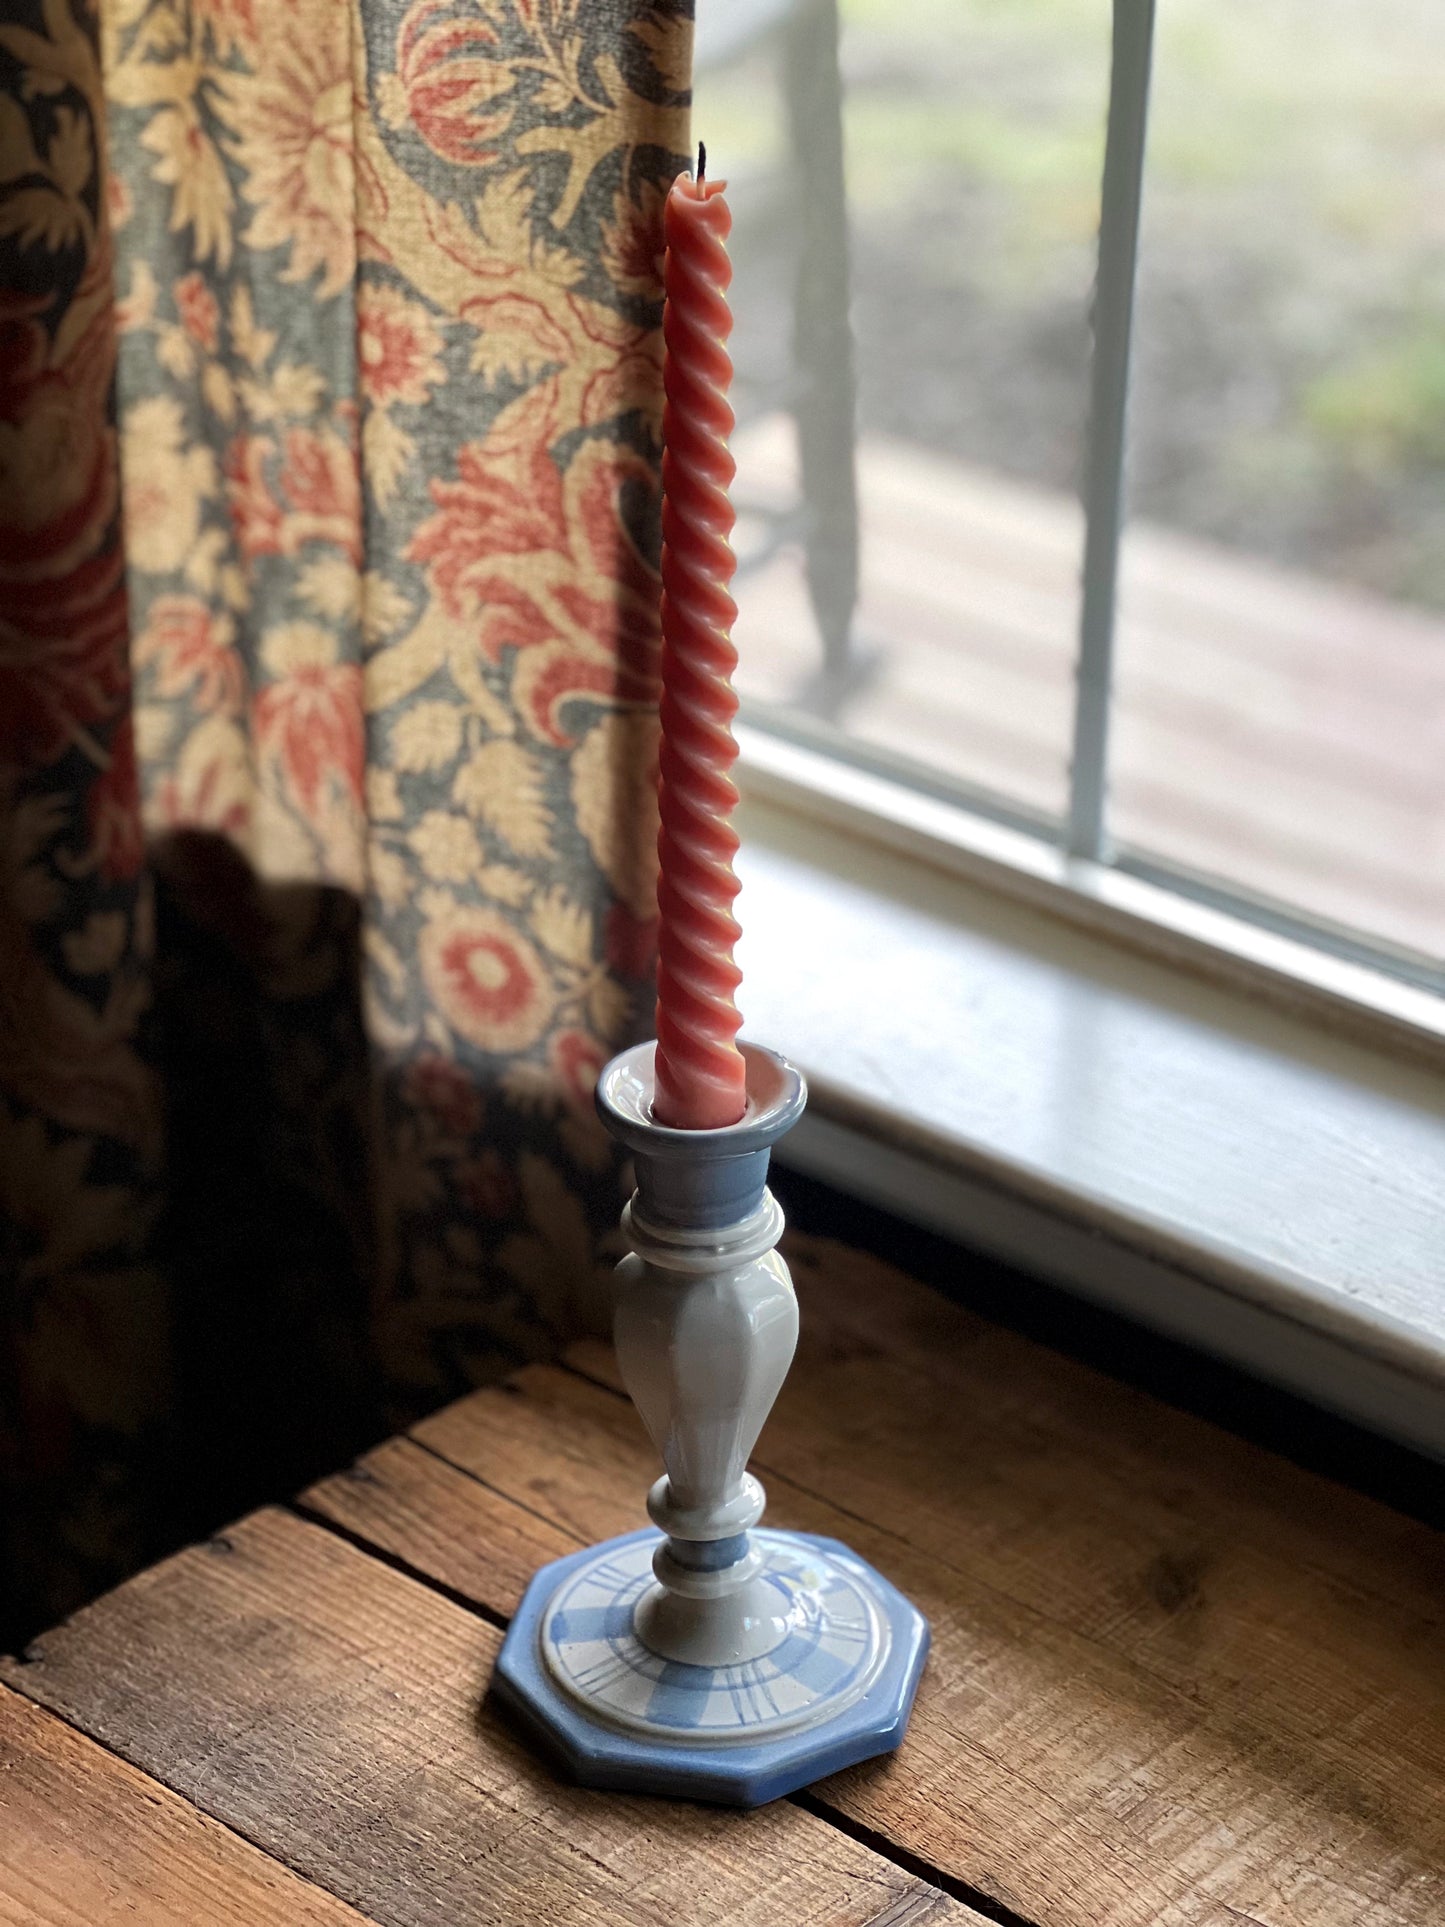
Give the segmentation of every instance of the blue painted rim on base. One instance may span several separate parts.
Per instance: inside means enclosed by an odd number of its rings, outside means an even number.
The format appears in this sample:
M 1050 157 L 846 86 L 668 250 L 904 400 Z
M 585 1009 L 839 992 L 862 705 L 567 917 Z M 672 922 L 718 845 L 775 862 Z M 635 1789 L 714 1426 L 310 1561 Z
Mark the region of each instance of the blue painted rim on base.
M 540 1621 L 557 1587 L 582 1565 L 595 1559 L 603 1548 L 591 1545 L 541 1568 L 530 1583 L 497 1657 L 492 1694 L 522 1725 L 538 1746 L 580 1783 L 604 1789 L 644 1792 L 749 1807 L 766 1803 L 850 1765 L 896 1748 L 903 1738 L 929 1644 L 929 1628 L 922 1614 L 885 1578 L 842 1543 L 822 1535 L 774 1534 L 850 1562 L 864 1571 L 892 1631 L 892 1648 L 875 1681 L 862 1698 L 829 1721 L 759 1744 L 689 1746 L 679 1742 L 642 1739 L 593 1720 L 555 1684 L 539 1653 Z M 606 1543 L 616 1548 L 662 1537 L 650 1526 Z

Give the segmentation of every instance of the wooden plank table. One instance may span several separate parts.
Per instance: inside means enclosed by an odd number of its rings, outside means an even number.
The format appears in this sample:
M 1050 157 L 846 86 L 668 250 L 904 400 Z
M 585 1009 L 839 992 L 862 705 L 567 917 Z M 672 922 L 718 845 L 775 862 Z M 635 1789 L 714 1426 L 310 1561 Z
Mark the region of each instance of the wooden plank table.
M 805 1313 L 800 1357 L 757 1455 L 778 1522 L 843 1535 L 911 1594 L 932 1618 L 936 1641 L 904 1749 L 753 1814 L 581 1791 L 556 1782 L 485 1702 L 500 1630 L 538 1562 L 636 1522 L 655 1465 L 605 1349 L 593 1343 L 461 1401 L 307 1492 L 139 1575 L 0 1667 L 0 1923 L 52 1927 L 113 1922 L 461 1927 L 461 1923 L 710 1923 L 1096 1927 L 1438 1927 L 1445 1917 L 1445 1541 L 1436 1533 L 957 1309 L 872 1258 L 817 1239 L 791 1240 Z

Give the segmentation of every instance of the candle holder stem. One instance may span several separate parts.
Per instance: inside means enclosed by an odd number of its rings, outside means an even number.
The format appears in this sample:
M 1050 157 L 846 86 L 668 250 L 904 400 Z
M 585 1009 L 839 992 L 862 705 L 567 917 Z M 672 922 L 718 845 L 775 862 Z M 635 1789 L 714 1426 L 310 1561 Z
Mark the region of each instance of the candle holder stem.
M 834 1539 L 759 1528 L 765 1494 L 746 1464 L 791 1363 L 799 1324 L 788 1268 L 775 1249 L 784 1219 L 765 1182 L 771 1146 L 801 1115 L 806 1095 L 801 1074 L 776 1055 L 746 1045 L 748 1107 L 739 1124 L 710 1131 L 673 1130 L 654 1121 L 652 1044 L 615 1057 L 599 1081 L 598 1104 L 606 1125 L 634 1154 L 638 1188 L 622 1219 L 632 1251 L 618 1266 L 615 1334 L 621 1375 L 666 1468 L 647 1496 L 652 1525 L 543 1567 L 530 1586 L 497 1661 L 496 1690 L 583 1782 L 754 1805 L 900 1743 L 926 1650 L 927 1622 L 883 1577 Z
M 623 1380 L 667 1469 L 648 1494 L 647 1513 L 665 1536 L 651 1558 L 657 1584 L 639 1600 L 635 1616 L 637 1635 L 651 1651 L 678 1663 L 719 1667 L 762 1657 L 787 1636 L 779 1595 L 764 1575 L 764 1558 L 749 1536 L 765 1510 L 762 1488 L 745 1466 L 790 1364 L 797 1337 L 797 1307 L 787 1270 L 774 1251 L 783 1216 L 766 1190 L 756 1210 L 737 1224 L 712 1230 L 666 1229 L 648 1222 L 633 1203 L 623 1216 L 633 1253 L 618 1267 L 615 1340 Z

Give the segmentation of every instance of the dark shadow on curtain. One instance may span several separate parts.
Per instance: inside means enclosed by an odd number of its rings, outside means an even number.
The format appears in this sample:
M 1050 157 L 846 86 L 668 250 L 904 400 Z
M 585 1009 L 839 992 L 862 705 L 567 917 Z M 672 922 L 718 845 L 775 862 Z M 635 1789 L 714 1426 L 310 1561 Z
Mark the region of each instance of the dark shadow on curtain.
M 384 1430 L 379 1375 L 368 1339 L 368 1308 L 376 1296 L 378 1269 L 371 1065 L 361 1012 L 360 905 L 346 891 L 305 884 L 264 885 L 223 837 L 186 831 L 156 846 L 157 958 L 155 977 L 157 1064 L 164 1092 L 168 1172 L 157 1254 L 173 1294 L 178 1465 L 172 1501 L 175 1537 L 206 1529 L 346 1461 Z
M 382 1061 L 363 1023 L 362 906 L 341 888 L 260 880 L 225 836 L 184 830 L 152 843 L 145 859 L 155 894 L 151 1000 L 140 1040 L 159 1107 L 163 1156 L 149 1186 L 116 1193 L 133 1262 L 112 1268 L 84 1263 L 26 1295 L 17 1262 L 0 1289 L 0 1651 L 19 1651 L 36 1633 L 140 1567 L 263 1503 L 280 1502 L 440 1403 L 554 1349 L 580 1310 L 560 1297 L 589 1275 L 582 1204 L 551 1196 L 555 1210 L 578 1218 L 552 1241 L 529 1232 L 516 1176 L 556 1161 L 555 1119 L 509 1108 L 457 1064 Z M 46 1333 L 58 1296 L 76 1302 L 80 1313 L 57 1332 L 66 1377 L 47 1405 Z M 607 1156 L 592 1173 L 586 1222 L 615 1221 L 620 1180 Z M 89 1414 L 75 1380 L 106 1396 L 145 1392 L 132 1417 Z M 13 1196 L 44 1175 L 17 1165 L 13 1140 L 0 1156 L 0 1180 Z M 86 1186 L 105 1180 L 116 1155 L 103 1141 L 84 1170 Z M 569 1129 L 576 1151 L 593 1145 L 579 1108 Z M 15 1226 L 0 1255 L 21 1259 Z M 617 1253 L 604 1250 L 593 1269 L 599 1277 Z
M 372 1070 L 360 1006 L 360 905 L 346 892 L 311 885 L 263 885 L 224 837 L 184 832 L 150 852 L 156 923 L 150 1006 L 139 1042 L 158 1099 L 163 1160 L 150 1185 L 127 1187 L 124 1147 L 58 1136 L 53 1121 L 34 1113 L 6 1139 L 1 1175 L 7 1199 L 0 1304 L 0 1650 L 10 1650 L 129 1571 L 344 1462 L 387 1430 L 369 1317 L 378 1280 Z M 107 1192 L 124 1256 L 83 1252 L 73 1265 L 33 1263 L 65 1243 L 54 1198 L 56 1165 L 76 1167 L 70 1209 L 81 1220 Z M 25 1200 L 39 1200 L 26 1226 Z
M 595 1070 L 641 1026 L 650 961 L 660 315 L 656 270 L 661 193 L 688 153 L 688 0 L 506 9 L 506 34 L 424 29 L 432 0 L 292 0 L 198 10 L 184 46 L 163 3 L 95 10 L 83 0 L 7 0 L 0 21 L 0 1650 L 182 1542 L 303 1483 L 424 1410 L 554 1345 L 601 1296 L 616 1247 L 621 1175 L 589 1100 Z M 152 826 L 205 824 L 146 846 L 140 783 Z

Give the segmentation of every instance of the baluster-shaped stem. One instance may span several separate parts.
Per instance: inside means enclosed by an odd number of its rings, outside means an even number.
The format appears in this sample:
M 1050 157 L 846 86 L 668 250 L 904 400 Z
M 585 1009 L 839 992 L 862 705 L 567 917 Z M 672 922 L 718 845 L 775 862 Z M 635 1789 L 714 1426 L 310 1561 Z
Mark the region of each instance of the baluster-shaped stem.
M 785 1376 L 797 1341 L 797 1308 L 787 1267 L 774 1248 L 784 1220 L 765 1182 L 771 1145 L 800 1115 L 806 1095 L 800 1073 L 775 1056 L 748 1047 L 749 1103 L 739 1124 L 712 1131 L 677 1131 L 651 1118 L 651 1051 L 645 1046 L 613 1062 L 598 1095 L 604 1121 L 635 1153 L 638 1189 L 623 1218 L 632 1253 L 618 1266 L 615 1334 L 619 1364 L 627 1387 L 667 1469 L 648 1494 L 649 1515 L 667 1536 L 653 1558 L 657 1583 L 638 1604 L 635 1624 L 644 1645 L 670 1659 L 712 1667 L 760 1657 L 786 1638 L 788 1624 L 781 1595 L 761 1575 L 761 1561 L 748 1536 L 765 1509 L 762 1488 L 745 1467 Z
M 746 1464 L 791 1362 L 797 1335 L 797 1308 L 787 1268 L 772 1248 L 782 1224 L 781 1212 L 767 1191 L 758 1210 L 721 1240 L 708 1232 L 662 1234 L 629 1209 L 628 1230 L 635 1252 L 619 1266 L 616 1329 L 617 1356 L 625 1382 L 667 1469 L 648 1494 L 648 1513 L 668 1537 L 653 1558 L 659 1586 L 639 1604 L 636 1624 L 645 1645 L 667 1657 L 696 1664 L 721 1665 L 761 1656 L 787 1636 L 780 1595 L 764 1580 L 748 1534 L 764 1512 L 764 1492 Z

